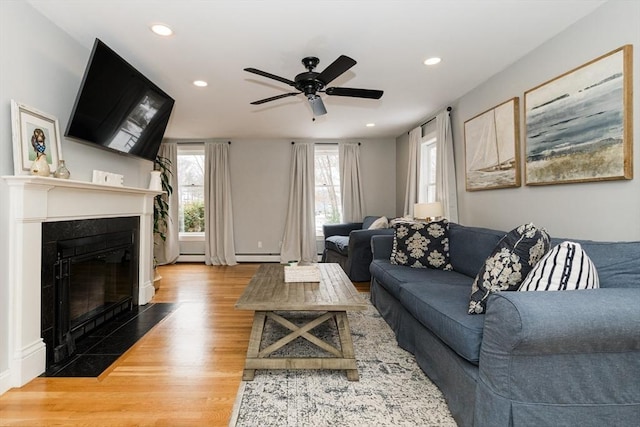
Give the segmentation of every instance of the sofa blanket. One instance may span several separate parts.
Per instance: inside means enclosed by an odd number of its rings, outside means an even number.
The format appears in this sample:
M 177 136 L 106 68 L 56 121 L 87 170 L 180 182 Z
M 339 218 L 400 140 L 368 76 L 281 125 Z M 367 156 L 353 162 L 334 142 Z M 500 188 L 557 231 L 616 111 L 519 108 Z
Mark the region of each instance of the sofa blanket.
M 440 388 L 457 423 L 462 426 L 599 426 L 604 425 L 635 426 L 640 418 L 640 242 L 598 242 L 583 240 L 552 238 L 551 247 L 568 240 L 579 243 L 597 268 L 600 289 L 565 291 L 500 292 L 489 296 L 486 314 L 468 315 L 468 309 L 472 282 L 488 256 L 506 232 L 451 223 L 449 227 L 449 251 L 453 271 L 395 265 L 390 262 L 394 236 L 372 236 L 371 301 L 394 331 L 399 345 L 413 354 L 423 370 Z

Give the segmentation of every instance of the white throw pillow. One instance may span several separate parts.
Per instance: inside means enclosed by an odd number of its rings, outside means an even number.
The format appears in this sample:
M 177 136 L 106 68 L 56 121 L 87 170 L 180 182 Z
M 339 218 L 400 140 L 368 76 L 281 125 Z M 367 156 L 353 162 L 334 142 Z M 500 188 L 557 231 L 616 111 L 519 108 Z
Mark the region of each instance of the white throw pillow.
M 548 291 L 567 290 L 590 289 L 599 288 L 599 278 L 594 264 L 578 243 L 565 241 L 551 249 L 548 253 L 544 255 L 526 277 L 518 291 Z
M 389 228 L 389 224 L 388 219 L 384 216 L 382 216 L 374 221 L 369 227 L 368 229 L 372 230 L 375 229 L 384 229 Z

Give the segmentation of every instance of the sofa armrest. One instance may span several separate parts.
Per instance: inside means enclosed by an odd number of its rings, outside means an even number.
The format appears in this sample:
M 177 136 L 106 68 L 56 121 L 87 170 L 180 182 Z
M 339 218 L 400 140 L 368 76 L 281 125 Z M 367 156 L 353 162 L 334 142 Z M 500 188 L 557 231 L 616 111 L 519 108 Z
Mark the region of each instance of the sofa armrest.
M 354 230 L 362 229 L 362 222 L 358 222 L 354 223 L 330 224 L 323 225 L 323 233 L 325 238 L 336 235 L 347 236 Z
M 371 241 L 372 259 L 390 259 L 393 247 L 393 231 L 390 235 L 378 235 L 371 237 Z
M 394 232 L 390 229 L 364 229 L 362 230 L 354 230 L 349 234 L 348 255 L 345 268 L 348 275 L 353 281 L 366 281 L 370 280 L 370 273 L 369 269 L 372 259 L 371 239 L 373 236 L 386 235 Z
M 372 229 L 374 230 L 365 229 L 363 230 L 354 230 L 349 235 L 349 255 L 350 259 L 354 255 L 359 255 L 363 253 L 369 254 L 369 258 L 370 260 L 372 251 L 371 246 L 371 240 L 373 236 L 393 236 L 395 230 L 391 229 Z
M 479 382 L 487 395 L 513 402 L 546 403 L 574 405 L 617 405 L 640 404 L 640 293 L 640 289 L 607 288 L 603 289 L 549 292 L 502 292 L 490 296 L 485 318 L 479 365 Z

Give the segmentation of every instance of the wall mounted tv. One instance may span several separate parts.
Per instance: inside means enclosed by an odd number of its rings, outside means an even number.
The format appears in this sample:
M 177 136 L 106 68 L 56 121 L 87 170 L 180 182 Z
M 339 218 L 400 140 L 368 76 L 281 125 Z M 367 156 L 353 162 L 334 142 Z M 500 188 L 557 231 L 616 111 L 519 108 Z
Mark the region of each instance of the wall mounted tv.
M 65 136 L 112 151 L 139 157 L 153 161 L 157 154 L 174 104 L 174 100 L 101 41 L 96 38 L 65 133 Z

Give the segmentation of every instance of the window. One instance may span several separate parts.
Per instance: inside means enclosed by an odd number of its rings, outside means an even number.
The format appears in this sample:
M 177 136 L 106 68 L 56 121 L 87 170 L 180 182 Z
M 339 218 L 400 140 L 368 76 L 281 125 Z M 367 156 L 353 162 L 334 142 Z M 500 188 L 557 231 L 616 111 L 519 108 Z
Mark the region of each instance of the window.
M 437 138 L 436 138 L 435 132 L 423 136 L 420 145 L 420 156 L 419 179 L 418 202 L 425 203 L 435 202 L 436 192 L 436 152 L 437 154 L 436 142 Z
M 329 224 L 340 223 L 342 218 L 341 207 L 340 181 L 339 164 L 339 152 L 337 144 L 316 144 L 314 148 L 315 160 L 315 213 L 316 235 L 323 236 L 322 225 Z
M 205 227 L 204 218 L 204 145 L 182 145 L 178 147 L 178 163 L 177 167 L 178 183 L 179 215 L 179 230 L 181 238 L 189 236 L 194 237 L 204 236 Z

